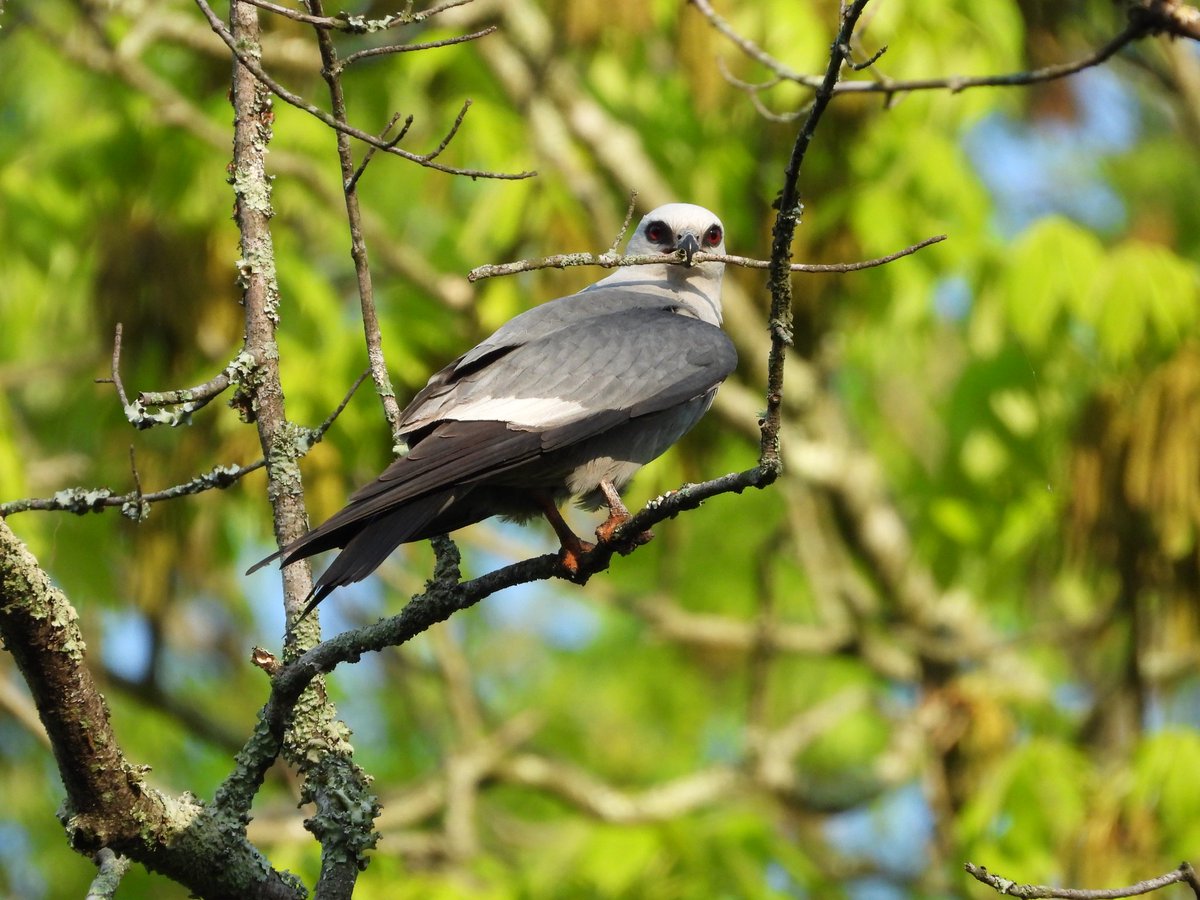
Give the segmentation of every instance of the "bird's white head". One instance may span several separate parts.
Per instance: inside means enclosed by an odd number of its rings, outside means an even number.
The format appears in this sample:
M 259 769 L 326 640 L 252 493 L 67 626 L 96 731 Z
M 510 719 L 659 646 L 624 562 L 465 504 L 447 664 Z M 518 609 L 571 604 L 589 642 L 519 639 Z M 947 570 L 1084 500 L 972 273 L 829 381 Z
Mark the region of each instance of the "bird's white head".
M 712 212 L 700 206 L 684 203 L 673 203 L 658 207 L 643 217 L 628 244 L 627 254 L 671 253 L 682 250 L 689 267 L 695 253 L 700 252 L 724 254 L 725 250 L 724 239 L 724 228 L 719 218 Z M 711 265 L 702 263 L 697 266 Z
M 603 280 L 600 284 L 635 283 L 642 287 L 655 282 L 677 295 L 695 309 L 700 318 L 718 325 L 721 321 L 720 293 L 724 264 L 716 261 L 692 263 L 693 256 L 698 252 L 725 254 L 724 226 L 715 214 L 701 206 L 684 203 L 673 203 L 656 208 L 643 217 L 629 241 L 626 253 L 630 255 L 683 253 L 685 263 L 625 267 Z

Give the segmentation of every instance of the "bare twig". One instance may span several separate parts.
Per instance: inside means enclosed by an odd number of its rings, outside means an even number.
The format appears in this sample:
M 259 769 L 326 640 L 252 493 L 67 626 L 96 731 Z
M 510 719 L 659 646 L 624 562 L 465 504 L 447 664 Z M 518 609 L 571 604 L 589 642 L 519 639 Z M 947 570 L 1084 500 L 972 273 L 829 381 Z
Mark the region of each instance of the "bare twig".
M 87 488 L 79 487 L 60 490 L 50 497 L 23 499 L 0 504 L 0 517 L 27 511 L 63 511 L 83 515 L 90 512 L 100 512 L 109 507 L 121 507 L 123 515 L 136 520 L 144 517 L 144 509 L 150 504 L 228 487 L 246 475 L 263 467 L 266 462 L 262 459 L 243 466 L 226 465 L 216 467 L 183 483 L 154 492 L 143 493 L 137 473 L 134 468 L 135 490 L 122 494 L 115 494 L 108 488 Z M 318 428 L 309 430 L 305 451 L 320 441 L 365 379 L 367 372 L 363 372 L 356 380 L 338 406 Z
M 453 0 L 427 10 L 413 13 L 409 10 L 399 13 L 390 14 L 379 19 L 368 19 L 362 16 L 352 16 L 344 12 L 332 17 L 307 14 L 264 0 L 242 0 L 245 2 L 275 14 L 322 29 L 345 31 L 354 34 L 371 33 L 405 25 L 419 23 L 447 10 L 472 2 L 472 0 Z
M 402 140 L 407 133 L 413 123 L 414 118 L 411 114 L 406 117 L 404 125 L 395 137 L 387 138 L 388 133 L 393 129 L 403 114 L 397 111 L 381 133 L 381 139 L 387 139 L 387 146 L 394 146 Z M 361 178 L 367 166 L 373 158 L 378 148 L 374 146 L 369 146 L 366 151 L 361 162 L 348 181 L 343 181 L 343 188 L 345 192 L 353 191 Z
M 115 327 L 114 342 L 111 360 L 110 379 L 97 379 L 97 383 L 113 383 L 124 408 L 129 409 L 129 401 L 120 376 L 120 361 L 123 331 L 123 324 L 118 322 Z
M 463 122 L 468 111 L 472 104 L 472 101 L 468 99 L 464 103 L 450 128 L 437 147 L 427 155 L 427 159 L 433 159 L 440 155 L 450 143 L 456 135 Z
M 259 63 L 242 49 L 205 0 L 195 0 L 214 32 L 224 41 L 238 61 L 261 83 L 283 101 L 311 115 L 332 128 L 378 149 L 401 157 L 422 166 L 446 173 L 474 178 L 517 180 L 535 176 L 537 172 L 500 173 L 491 171 L 448 166 L 434 161 L 428 154 L 422 155 L 404 150 L 360 129 L 351 126 L 286 89 L 268 74 Z
M 385 360 L 365 239 L 363 235 L 362 216 L 356 186 L 357 179 L 349 136 L 341 131 L 336 131 L 336 146 L 344 190 L 344 202 L 350 234 L 350 250 L 355 269 L 369 368 L 395 447 L 400 444 L 401 411 Z M 322 60 L 322 74 L 328 86 L 334 119 L 344 125 L 347 117 L 345 99 L 341 76 L 341 68 L 331 36 L 327 30 L 315 29 Z M 317 16 L 323 13 L 321 0 L 307 0 L 308 9 Z M 395 138 L 387 142 L 387 146 L 394 146 L 408 130 L 407 124 Z M 389 127 L 396 121 L 394 116 Z
M 875 93 L 887 95 L 928 90 L 947 90 L 954 93 L 973 88 L 1023 86 L 1063 78 L 1105 62 L 1130 43 L 1160 31 L 1195 39 L 1200 35 L 1200 19 L 1192 8 L 1170 0 L 1146 0 L 1131 7 L 1129 24 L 1105 44 L 1079 59 L 1034 70 L 975 77 L 955 76 L 905 80 L 895 80 L 879 76 L 870 80 L 852 80 L 839 83 L 831 89 L 834 94 L 859 93 Z M 790 81 L 816 90 L 822 86 L 823 77 L 798 73 L 769 54 L 752 41 L 736 32 L 728 22 L 716 13 L 708 0 L 690 0 L 711 25 L 746 55 L 772 72 L 776 78 L 761 85 L 742 83 L 737 85 L 753 95 L 782 81 Z M 876 61 L 882 50 L 860 64 L 850 64 L 856 69 L 868 67 Z M 843 55 L 846 44 L 840 44 Z
M 947 235 L 943 234 L 930 237 L 885 256 L 856 262 L 819 264 L 793 263 L 789 264 L 789 271 L 809 273 L 847 273 L 881 266 L 917 252 L 924 248 L 943 241 L 947 239 Z M 698 261 L 713 260 L 750 268 L 768 269 L 771 262 L 738 256 L 709 255 L 698 253 L 693 258 Z
M 433 41 L 408 44 L 388 45 L 367 49 L 350 54 L 339 62 L 339 72 L 359 61 L 378 56 L 404 53 L 445 47 L 476 40 L 491 34 L 497 30 L 497 26 L 490 26 L 478 31 L 463 35 Z
M 227 487 L 265 464 L 262 459 L 245 466 L 217 466 L 208 472 L 175 486 L 150 493 L 141 493 L 140 488 L 123 494 L 113 494 L 109 488 L 67 488 L 60 490 L 50 497 L 22 499 L 0 504 L 0 517 L 27 511 L 63 511 L 83 515 L 90 512 L 98 512 L 111 507 L 121 507 L 124 513 L 128 506 L 128 516 L 136 520 L 142 517 L 140 510 L 150 504 Z
M 510 275 L 545 268 L 563 268 L 581 266 L 595 266 L 610 268 L 668 263 L 683 264 L 680 254 L 646 254 L 621 256 L 612 251 L 601 254 L 579 253 L 554 255 L 536 259 L 519 260 L 511 263 L 479 266 L 469 272 L 467 278 L 470 283 L 490 277 Z M 883 257 L 858 262 L 818 264 L 790 263 L 788 271 L 814 273 L 845 273 L 880 266 L 916 252 L 931 245 L 946 240 L 947 235 L 936 235 Z M 768 269 L 772 262 L 740 256 L 699 252 L 693 256 L 693 263 L 718 262 L 749 268 Z
M 131 444 L 129 448 L 129 457 L 131 474 L 134 484 L 134 497 L 129 501 L 128 506 L 123 505 L 122 510 L 125 515 L 135 521 L 142 521 L 149 515 L 149 504 L 145 501 L 140 476 L 136 462 L 136 448 Z
M 628 231 L 635 210 L 638 193 L 636 190 L 631 190 L 628 204 L 625 216 L 621 227 L 609 249 L 607 255 L 611 256 L 617 254 L 619 246 Z
M 1031 900 L 1035 898 L 1056 898 L 1060 900 L 1113 900 L 1149 894 L 1172 884 L 1187 884 L 1196 897 L 1200 899 L 1200 879 L 1191 864 L 1185 860 L 1177 869 L 1160 876 L 1142 881 L 1125 887 L 1110 889 L 1078 889 L 1026 884 L 1019 884 L 990 872 L 984 867 L 967 862 L 963 868 L 978 881 L 993 888 L 1002 895 Z

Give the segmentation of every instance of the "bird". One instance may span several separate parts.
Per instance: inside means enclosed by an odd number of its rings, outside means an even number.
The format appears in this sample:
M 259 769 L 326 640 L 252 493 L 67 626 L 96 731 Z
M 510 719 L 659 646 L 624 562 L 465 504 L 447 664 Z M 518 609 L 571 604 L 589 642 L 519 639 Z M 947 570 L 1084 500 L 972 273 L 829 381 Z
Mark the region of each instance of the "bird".
M 724 263 L 694 260 L 696 253 L 725 254 L 724 226 L 714 212 L 690 203 L 671 203 L 643 216 L 627 245 L 626 254 L 676 254 L 680 261 L 623 267 L 577 293 L 540 304 L 512 318 L 487 338 L 433 375 L 402 412 L 399 433 L 408 448 L 382 474 L 353 493 L 344 507 L 320 525 L 254 565 L 247 574 L 279 558 L 284 566 L 327 550 L 341 550 L 315 582 L 302 616 L 337 588 L 366 578 L 400 545 L 448 533 L 498 514 L 520 522 L 544 514 L 561 542 L 560 561 L 569 574 L 578 572 L 582 556 L 595 546 L 575 535 L 557 507 L 572 496 L 587 510 L 608 506 L 609 516 L 595 532 L 601 542 L 611 541 L 620 525 L 632 518 L 619 494 L 640 467 L 661 455 L 698 422 L 711 405 L 718 387 L 737 366 L 736 348 L 722 329 L 721 287 Z M 649 539 L 649 533 L 632 537 L 633 544 Z

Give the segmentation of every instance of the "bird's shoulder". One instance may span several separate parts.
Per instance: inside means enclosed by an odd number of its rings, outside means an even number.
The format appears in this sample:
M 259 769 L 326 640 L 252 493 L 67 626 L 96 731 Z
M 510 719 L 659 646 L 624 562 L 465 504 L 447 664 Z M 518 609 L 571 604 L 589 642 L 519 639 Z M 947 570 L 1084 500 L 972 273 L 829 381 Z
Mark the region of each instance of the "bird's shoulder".
M 412 436 L 470 392 L 491 388 L 524 373 L 525 381 L 535 381 L 541 368 L 566 365 L 587 335 L 592 346 L 610 339 L 614 331 L 631 332 L 652 318 L 688 312 L 669 293 L 650 285 L 607 286 L 600 282 L 577 293 L 543 303 L 514 317 L 483 341 L 435 373 L 402 412 L 402 429 Z M 707 325 L 727 342 L 720 329 Z M 520 350 L 517 360 L 508 357 Z

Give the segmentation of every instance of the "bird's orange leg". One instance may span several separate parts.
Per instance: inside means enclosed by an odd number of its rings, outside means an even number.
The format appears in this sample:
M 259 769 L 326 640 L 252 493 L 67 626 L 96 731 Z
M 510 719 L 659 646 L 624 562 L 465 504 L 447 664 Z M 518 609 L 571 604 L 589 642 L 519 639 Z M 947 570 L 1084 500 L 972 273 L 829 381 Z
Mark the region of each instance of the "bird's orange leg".
M 542 494 L 537 494 L 536 500 L 546 518 L 560 540 L 561 546 L 560 558 L 564 567 L 573 574 L 578 573 L 582 555 L 594 549 L 594 545 L 579 538 L 567 524 L 550 498 Z
M 609 517 L 596 530 L 597 538 L 604 543 L 610 543 L 617 528 L 633 518 L 621 499 L 614 485 L 609 480 L 602 480 L 599 486 L 605 497 L 610 511 Z M 618 551 L 624 554 L 631 552 L 634 547 L 649 542 L 654 536 L 651 531 L 647 530 L 629 538 L 628 544 L 617 547 Z

